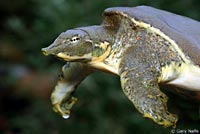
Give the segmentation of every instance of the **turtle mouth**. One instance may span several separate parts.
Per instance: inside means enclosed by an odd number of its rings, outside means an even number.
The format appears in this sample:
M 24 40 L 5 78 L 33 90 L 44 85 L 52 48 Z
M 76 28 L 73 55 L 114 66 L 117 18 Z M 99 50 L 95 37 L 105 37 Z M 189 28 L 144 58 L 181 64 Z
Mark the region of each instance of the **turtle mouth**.
M 57 57 L 62 59 L 66 61 L 70 61 L 68 62 L 73 61 L 86 61 L 91 60 L 92 53 L 91 55 L 91 53 L 82 55 L 83 56 L 76 56 L 68 55 L 64 53 L 60 52 L 61 53 L 56 54 Z
M 62 59 L 66 61 L 72 61 L 72 59 L 73 61 L 72 56 L 64 54 L 64 53 L 61 52 L 57 54 L 56 57 L 59 57 L 57 58 Z
M 49 52 L 49 48 L 47 46 L 46 48 L 42 48 L 41 50 L 44 55 L 46 56 L 53 55 L 59 59 L 62 60 L 71 62 L 69 61 L 84 61 L 82 62 L 86 61 L 90 61 L 92 56 L 92 54 L 91 53 L 82 55 L 80 56 L 76 55 L 78 56 L 75 55 L 73 56 L 69 54 L 67 54 L 62 52 L 56 53 Z

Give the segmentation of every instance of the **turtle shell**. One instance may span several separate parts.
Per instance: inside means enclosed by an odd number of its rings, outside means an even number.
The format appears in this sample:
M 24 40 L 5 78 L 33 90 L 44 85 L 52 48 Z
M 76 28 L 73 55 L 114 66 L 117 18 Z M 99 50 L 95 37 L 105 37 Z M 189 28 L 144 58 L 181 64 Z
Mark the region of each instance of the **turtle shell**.
M 200 22 L 194 20 L 186 17 L 175 14 L 165 11 L 146 6 L 139 6 L 135 7 L 117 7 L 109 8 L 104 11 L 104 20 L 103 24 L 106 25 L 112 25 L 116 28 L 120 26 L 120 23 L 122 19 L 130 19 L 134 24 L 140 26 L 141 28 L 144 24 L 154 28 L 153 31 L 154 32 L 160 33 L 161 36 L 166 36 L 170 40 L 175 43 L 177 47 L 175 48 L 180 49 L 180 50 L 186 57 L 196 65 L 200 65 Z

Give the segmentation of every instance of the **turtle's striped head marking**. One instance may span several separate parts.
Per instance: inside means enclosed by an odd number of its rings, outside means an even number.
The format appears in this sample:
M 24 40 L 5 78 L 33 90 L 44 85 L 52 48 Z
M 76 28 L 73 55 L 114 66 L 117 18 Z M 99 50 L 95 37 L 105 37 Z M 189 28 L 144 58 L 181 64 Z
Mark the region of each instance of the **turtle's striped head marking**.
M 73 29 L 71 30 L 67 30 L 67 31 L 60 34 L 57 38 L 51 45 L 47 47 L 42 49 L 44 55 L 49 55 L 51 54 L 56 56 L 67 61 L 75 61 L 86 60 L 90 60 L 92 55 L 92 44 L 93 44 L 91 39 L 87 32 L 84 31 L 79 29 Z

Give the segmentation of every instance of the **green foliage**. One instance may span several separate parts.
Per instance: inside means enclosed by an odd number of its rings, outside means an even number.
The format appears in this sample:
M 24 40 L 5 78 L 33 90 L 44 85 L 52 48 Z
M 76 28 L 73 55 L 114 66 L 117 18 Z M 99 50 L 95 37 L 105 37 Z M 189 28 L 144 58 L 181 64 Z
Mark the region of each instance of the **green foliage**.
M 156 125 L 149 120 L 142 117 L 136 110 L 124 95 L 120 87 L 119 78 L 102 73 L 95 74 L 87 78 L 80 86 L 75 94 L 79 99 L 77 103 L 72 110 L 72 114 L 69 120 L 65 120 L 52 111 L 48 93 L 47 98 L 43 98 L 33 95 L 32 92 L 39 94 L 46 91 L 36 90 L 30 91 L 29 87 L 24 86 L 22 87 L 29 90 L 22 94 L 18 84 L 20 80 L 15 80 L 21 76 L 14 77 L 12 71 L 16 69 L 16 64 L 26 68 L 24 72 L 30 71 L 39 78 L 41 74 L 45 75 L 45 80 L 51 77 L 56 77 L 58 71 L 63 63 L 52 57 L 44 57 L 40 51 L 41 48 L 47 46 L 62 32 L 70 28 L 79 27 L 89 25 L 96 25 L 101 23 L 103 10 L 108 7 L 119 6 L 128 6 L 147 5 L 163 9 L 187 16 L 195 19 L 200 20 L 200 1 L 194 0 L 170 0 L 160 1 L 138 0 L 101 0 L 97 1 L 89 0 L 25 0 L 16 1 L 12 0 L 0 1 L 0 10 L 2 14 L 0 21 L 0 54 L 1 64 L 0 71 L 2 79 L 0 85 L 1 91 L 0 100 L 2 100 L 0 104 L 0 120 L 4 119 L 5 126 L 0 126 L 0 133 L 9 133 L 30 134 L 34 133 L 41 134 L 73 134 L 125 134 L 138 133 L 161 134 L 170 133 L 171 128 L 166 129 Z M 184 121 L 184 114 L 178 124 L 177 128 L 198 128 L 199 122 L 199 113 L 193 112 L 199 107 L 190 107 L 192 105 L 183 100 L 175 102 L 171 102 L 176 106 L 182 108 L 184 104 L 188 106 L 185 110 L 187 115 L 191 114 L 191 117 L 187 117 Z M 19 96 L 16 98 L 24 98 L 28 104 L 22 105 L 21 101 L 12 101 L 8 103 L 10 99 L 12 100 L 13 96 Z M 54 78 L 53 82 L 49 80 L 47 84 L 55 84 L 56 78 Z M 36 84 L 31 88 L 36 89 L 42 85 Z M 20 113 L 15 113 L 17 108 Z M 48 91 L 54 89 L 48 87 Z M 188 108 L 194 111 L 188 111 Z

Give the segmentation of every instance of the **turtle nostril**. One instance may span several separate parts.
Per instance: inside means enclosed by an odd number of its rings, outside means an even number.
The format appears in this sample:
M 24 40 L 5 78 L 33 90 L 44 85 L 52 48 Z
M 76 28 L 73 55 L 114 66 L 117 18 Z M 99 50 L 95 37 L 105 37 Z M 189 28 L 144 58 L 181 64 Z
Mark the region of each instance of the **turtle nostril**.
M 49 55 L 48 50 L 48 48 L 42 48 L 41 50 L 44 55 L 47 56 Z

